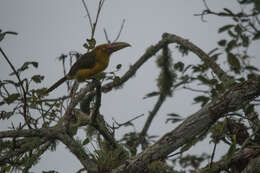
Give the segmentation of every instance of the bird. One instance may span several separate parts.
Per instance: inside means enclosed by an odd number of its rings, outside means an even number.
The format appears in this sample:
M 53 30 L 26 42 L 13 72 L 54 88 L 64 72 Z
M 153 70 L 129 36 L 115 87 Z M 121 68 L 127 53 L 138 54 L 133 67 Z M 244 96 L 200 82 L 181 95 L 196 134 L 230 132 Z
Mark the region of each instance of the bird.
M 72 66 L 67 74 L 55 83 L 48 89 L 47 88 L 46 94 L 50 93 L 52 91 L 58 87 L 67 80 L 75 80 L 79 82 L 82 82 L 88 79 L 94 78 L 93 77 L 93 76 L 103 71 L 108 67 L 110 59 L 111 54 L 124 48 L 131 46 L 129 43 L 123 42 L 116 42 L 112 43 L 103 44 L 96 46 L 93 50 L 82 55 L 80 57 Z

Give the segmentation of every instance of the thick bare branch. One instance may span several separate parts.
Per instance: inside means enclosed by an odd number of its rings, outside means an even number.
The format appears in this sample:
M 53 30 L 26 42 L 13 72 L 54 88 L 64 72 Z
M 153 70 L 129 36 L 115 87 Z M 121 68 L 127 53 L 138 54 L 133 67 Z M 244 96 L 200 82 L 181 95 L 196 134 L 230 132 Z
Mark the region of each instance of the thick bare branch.
M 113 173 L 130 173 L 134 172 L 136 173 L 144 171 L 145 166 L 153 161 L 167 157 L 171 153 L 175 151 L 180 147 L 186 143 L 191 141 L 205 129 L 212 125 L 220 118 L 225 114 L 229 112 L 238 110 L 260 95 L 260 76 L 256 77 L 236 85 L 232 87 L 218 97 L 202 108 L 197 112 L 190 116 L 182 123 L 175 129 L 161 137 L 155 144 L 148 148 L 144 151 L 136 156 L 128 160 L 122 165 L 113 171 Z
M 114 87 L 116 87 L 120 86 L 127 81 L 132 77 L 133 77 L 139 68 L 148 60 L 152 57 L 161 49 L 167 44 L 168 40 L 164 39 L 162 39 L 156 44 L 152 46 L 148 47 L 144 54 L 132 65 L 131 66 L 127 72 L 121 77 L 119 81 L 117 80 L 113 82 L 108 83 L 102 86 L 102 91 L 106 93 L 107 92 L 111 91 Z
M 56 127 L 52 127 L 54 128 L 50 128 L 32 129 L 28 129 L 12 130 L 4 131 L 0 132 L 0 138 L 6 138 L 23 137 L 54 137 L 59 133 L 63 132 L 64 130 L 64 129 Z
M 212 164 L 210 168 L 209 165 L 202 169 L 197 172 L 200 173 L 218 173 L 221 171 L 229 168 L 233 166 L 232 165 L 239 167 L 240 169 L 244 169 L 244 168 L 247 164 L 250 159 L 251 161 L 254 157 L 258 156 L 259 158 L 260 151 L 259 149 L 245 148 L 245 149 L 240 151 L 240 152 L 234 154 L 230 160 L 229 158 L 229 160 L 225 158 L 219 161 Z M 242 170 L 238 171 L 241 172 L 241 171 Z
M 92 117 L 80 111 L 78 111 L 77 116 L 78 120 L 77 123 L 71 125 L 72 128 L 77 128 L 83 126 L 89 125 L 93 127 L 103 136 L 106 141 L 110 143 L 113 148 L 118 148 L 120 147 L 116 141 L 113 135 L 113 133 L 110 129 L 108 124 L 105 122 L 104 118 L 100 115 L 97 116 L 95 121 L 93 121 Z
M 242 173 L 248 173 L 253 172 L 257 170 L 258 172 L 260 169 L 260 156 L 258 155 L 259 156 L 255 158 L 250 160 L 248 165 L 247 166 L 243 171 Z M 258 154 L 260 153 L 259 151 Z

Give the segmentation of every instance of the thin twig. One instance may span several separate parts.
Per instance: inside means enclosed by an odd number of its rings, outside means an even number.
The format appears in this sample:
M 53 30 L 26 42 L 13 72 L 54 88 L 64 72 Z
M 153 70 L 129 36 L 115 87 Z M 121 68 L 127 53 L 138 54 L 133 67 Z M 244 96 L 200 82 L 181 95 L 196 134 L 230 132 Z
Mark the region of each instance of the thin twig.
M 185 89 L 196 92 L 207 93 L 205 94 L 209 93 L 209 91 L 197 89 L 192 88 L 185 86 L 183 86 L 183 89 Z
M 93 30 L 93 26 L 92 21 L 89 10 L 88 11 L 87 5 L 85 1 L 86 0 L 82 0 L 83 5 L 87 13 L 87 15 L 88 17 L 91 30 Z
M 76 173 L 81 173 L 87 170 L 84 168 L 79 169 Z
M 65 100 L 71 97 L 69 96 L 64 96 L 60 97 L 51 99 L 43 99 L 35 101 L 38 103 L 45 102 L 53 102 Z
M 125 19 L 123 19 L 120 29 L 114 41 L 112 42 L 116 42 L 119 38 L 124 27 L 125 21 Z
M 104 31 L 105 37 L 107 42 L 110 43 L 112 42 L 110 41 L 107 33 L 105 28 L 103 29 Z
M 114 127 L 112 128 L 117 129 L 121 127 L 122 126 L 124 126 L 139 118 L 143 116 L 144 116 L 144 114 L 140 114 L 142 115 L 139 115 L 123 123 L 119 123 L 113 118 L 112 118 L 114 122 L 118 127 Z
M 5 53 L 0 46 L 0 51 L 4 57 L 5 59 L 6 60 L 13 71 L 18 80 L 23 92 L 24 105 L 23 106 L 23 116 L 26 123 L 28 127 L 28 128 L 32 129 L 31 128 L 27 115 L 27 102 L 26 91 L 23 85 L 23 82 L 22 82 L 18 73 L 13 65 L 10 61 Z
M 207 4 L 206 0 L 203 0 L 204 6 L 207 8 L 205 9 L 209 9 L 209 8 Z
M 178 152 L 167 156 L 167 158 L 168 158 L 184 153 L 182 152 Z
M 214 146 L 211 156 L 210 167 L 210 169 L 213 163 L 213 161 L 215 154 L 217 143 L 216 141 L 214 144 Z
M 99 3 L 96 17 L 95 22 L 91 25 L 93 25 L 91 35 L 91 39 L 95 38 L 94 37 L 95 32 L 97 24 L 100 14 L 102 7 L 105 1 L 106 0 L 100 0 Z
M 140 136 L 144 137 L 145 136 L 146 136 L 148 130 L 151 125 L 152 121 L 159 110 L 162 104 L 165 100 L 165 95 L 161 94 L 158 98 L 158 99 L 153 109 L 150 113 L 149 116 L 148 116 L 144 126 L 141 132 L 140 131 Z

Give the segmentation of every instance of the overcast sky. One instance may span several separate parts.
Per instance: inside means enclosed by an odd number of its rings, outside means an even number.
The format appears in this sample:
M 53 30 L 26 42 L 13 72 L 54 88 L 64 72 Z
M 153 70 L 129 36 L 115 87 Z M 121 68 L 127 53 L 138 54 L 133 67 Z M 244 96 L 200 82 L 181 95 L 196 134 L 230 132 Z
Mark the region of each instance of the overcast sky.
M 84 9 L 81 0 L 65 0 L 61 1 L 55 0 L 0 0 L 0 27 L 3 31 L 10 30 L 18 32 L 19 36 L 14 36 L 8 35 L 6 39 L 2 41 L 0 46 L 4 49 L 10 59 L 16 67 L 20 67 L 24 62 L 29 60 L 38 61 L 40 65 L 39 69 L 30 72 L 33 73 L 40 73 L 46 76 L 42 86 L 48 87 L 62 76 L 62 68 L 61 63 L 56 59 L 60 54 L 72 51 L 76 51 L 84 53 L 85 49 L 82 46 L 86 38 L 90 37 L 90 30 L 88 20 Z M 106 0 L 101 14 L 96 33 L 96 38 L 98 45 L 106 41 L 103 31 L 103 27 L 107 30 L 109 37 L 113 40 L 119 30 L 122 20 L 126 20 L 125 26 L 119 41 L 124 41 L 129 43 L 133 46 L 118 52 L 113 55 L 107 72 L 115 70 L 116 64 L 122 64 L 122 69 L 117 75 L 123 74 L 144 52 L 148 46 L 157 42 L 161 39 L 161 35 L 165 32 L 176 34 L 188 39 L 207 52 L 211 50 L 217 46 L 216 41 L 224 37 L 216 32 L 218 28 L 228 21 L 214 17 L 206 17 L 208 22 L 202 22 L 200 18 L 193 15 L 199 13 L 204 9 L 202 1 L 198 0 L 141 0 Z M 146 116 L 138 120 L 136 130 L 140 131 L 148 113 L 153 108 L 156 98 L 142 100 L 143 96 L 149 92 L 156 90 L 156 79 L 159 72 L 154 62 L 155 57 L 148 62 L 137 72 L 136 76 L 127 82 L 122 89 L 111 92 L 103 95 L 101 113 L 103 113 L 107 121 L 110 122 L 113 116 L 118 122 L 123 122 L 144 113 Z M 199 109 L 199 105 L 193 105 L 192 99 L 193 93 L 186 91 L 179 91 L 162 106 L 149 131 L 149 134 L 161 135 L 173 129 L 176 126 L 171 124 L 164 125 L 167 113 L 177 113 L 185 117 L 195 112 Z M 36 172 L 54 169 L 60 172 L 74 172 L 82 167 L 72 154 L 61 145 L 56 152 L 45 154 L 43 158 L 37 166 L 32 169 Z M 219 0 L 217 1 L 209 0 L 209 6 L 216 10 L 226 7 L 240 8 L 234 5 L 235 0 Z M 12 71 L 4 60 L 0 57 L 0 80 L 6 79 L 7 75 Z M 205 142 L 191 151 L 210 152 L 214 146 Z M 174 53 L 176 59 L 180 58 L 185 61 L 191 63 L 196 63 L 200 60 L 195 56 L 191 54 L 187 57 L 183 58 Z M 87 0 L 93 18 L 96 13 L 97 0 Z M 52 93 L 50 97 L 62 96 L 66 90 L 64 85 Z M 259 55 L 259 41 L 258 44 L 258 50 L 256 43 L 251 49 L 252 55 Z M 2 129 L 6 128 L 11 123 L 4 122 L 0 123 Z M 259 59 L 255 59 L 254 63 L 260 65 Z M 122 135 L 124 131 L 118 134 L 118 136 Z

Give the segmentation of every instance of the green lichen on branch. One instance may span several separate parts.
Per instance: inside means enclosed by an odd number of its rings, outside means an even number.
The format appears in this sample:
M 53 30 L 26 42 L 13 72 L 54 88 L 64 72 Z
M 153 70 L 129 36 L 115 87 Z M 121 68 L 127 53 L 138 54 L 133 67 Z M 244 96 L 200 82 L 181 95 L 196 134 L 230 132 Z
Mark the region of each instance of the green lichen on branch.
M 162 50 L 162 54 L 157 58 L 157 64 L 160 69 L 161 67 L 161 71 L 158 78 L 157 79 L 157 85 L 161 94 L 164 96 L 171 96 L 172 94 L 172 89 L 171 89 L 176 78 L 176 73 L 175 73 L 173 68 L 172 61 L 171 53 L 168 47 L 168 45 L 165 45 Z

